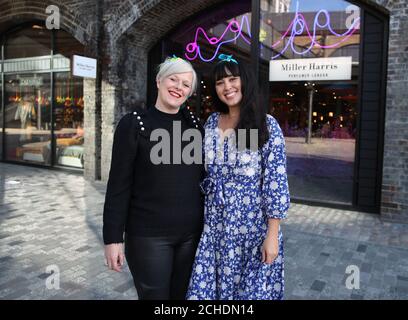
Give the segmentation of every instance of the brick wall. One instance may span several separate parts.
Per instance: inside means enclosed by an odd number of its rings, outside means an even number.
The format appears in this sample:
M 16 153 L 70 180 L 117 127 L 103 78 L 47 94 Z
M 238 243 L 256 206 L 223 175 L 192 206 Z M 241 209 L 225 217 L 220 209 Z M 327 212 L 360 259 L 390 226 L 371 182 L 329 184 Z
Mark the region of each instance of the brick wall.
M 61 19 L 61 27 L 72 34 L 78 41 L 85 45 L 88 45 L 93 42 L 92 26 L 96 23 L 96 18 L 95 11 L 96 1 L 94 0 L 77 1 L 73 0 L 69 1 L 58 1 L 38 0 L 34 1 L 18 0 L 0 0 L 0 33 L 8 28 L 19 24 L 22 22 L 36 19 L 45 21 L 48 16 L 46 13 L 46 8 L 50 5 L 56 5 L 60 9 Z
M 390 219 L 396 221 L 408 222 L 408 112 L 408 1 L 404 0 L 397 0 L 393 1 L 377 1 L 378 4 L 383 4 L 390 12 L 390 27 L 389 46 L 388 69 L 388 78 L 386 104 L 386 117 L 384 143 L 384 155 L 382 197 L 381 215 L 385 219 Z

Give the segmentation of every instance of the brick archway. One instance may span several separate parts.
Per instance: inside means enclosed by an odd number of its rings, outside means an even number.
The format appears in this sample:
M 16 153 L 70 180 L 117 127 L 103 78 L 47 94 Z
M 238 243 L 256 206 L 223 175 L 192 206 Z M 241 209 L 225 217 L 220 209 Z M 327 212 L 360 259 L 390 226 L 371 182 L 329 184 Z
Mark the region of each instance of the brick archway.
M 133 43 L 142 48 L 150 48 L 162 37 L 185 19 L 192 16 L 205 9 L 228 1 L 222 0 L 206 0 L 194 1 L 174 0 L 149 0 L 147 1 L 113 1 L 111 10 L 108 14 L 110 20 L 106 25 L 106 29 L 110 34 L 110 38 L 112 42 L 121 41 L 125 38 L 129 37 Z M 392 0 L 345 0 L 351 3 L 360 6 L 366 6 L 383 13 L 388 13 L 392 8 L 396 1 Z
M 131 37 L 131 41 L 136 45 L 143 48 L 149 48 L 155 44 L 158 40 L 188 17 L 190 17 L 201 11 L 225 1 L 221 0 L 205 0 L 195 1 L 173 0 L 152 0 L 148 1 L 140 1 L 143 5 L 137 3 L 132 6 L 126 3 L 117 9 L 118 13 L 126 11 L 128 15 L 120 16 L 119 25 L 116 20 L 111 22 L 111 25 L 115 24 L 121 26 L 112 35 L 112 40 L 116 40 L 120 41 L 122 37 Z M 107 28 L 109 31 L 109 23 Z
M 90 44 L 94 42 L 94 29 L 92 23 L 89 23 L 85 16 L 81 16 L 77 14 L 71 5 L 73 1 L 54 1 L 36 0 L 32 1 L 18 0 L 0 0 L 1 15 L 0 16 L 0 34 L 5 32 L 16 26 L 32 21 L 46 21 L 48 15 L 46 12 L 46 8 L 51 5 L 57 6 L 60 10 L 60 28 L 68 32 L 78 41 L 85 46 L 90 46 Z M 82 1 L 81 5 L 77 7 L 78 12 L 84 7 L 91 5 L 95 2 L 90 0 L 88 1 Z

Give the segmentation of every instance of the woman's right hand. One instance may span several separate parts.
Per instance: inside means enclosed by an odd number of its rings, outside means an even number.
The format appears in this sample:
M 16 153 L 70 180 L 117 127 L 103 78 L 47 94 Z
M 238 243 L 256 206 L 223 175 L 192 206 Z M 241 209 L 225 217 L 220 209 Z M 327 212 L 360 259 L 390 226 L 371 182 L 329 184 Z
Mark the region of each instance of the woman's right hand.
M 121 272 L 121 267 L 122 267 L 124 263 L 123 244 L 124 243 L 115 243 L 111 244 L 105 245 L 105 256 L 107 264 L 109 269 L 119 272 Z

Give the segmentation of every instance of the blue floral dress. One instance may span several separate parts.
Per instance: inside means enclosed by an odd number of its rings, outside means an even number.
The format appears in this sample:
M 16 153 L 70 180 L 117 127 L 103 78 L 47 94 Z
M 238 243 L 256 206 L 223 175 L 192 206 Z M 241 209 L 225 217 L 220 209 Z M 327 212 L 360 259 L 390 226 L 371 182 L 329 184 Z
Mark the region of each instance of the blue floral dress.
M 267 124 L 269 132 L 269 139 L 259 151 L 253 151 L 246 149 L 239 151 L 235 146 L 234 139 L 221 139 L 218 127 L 219 113 L 213 113 L 206 122 L 204 148 L 207 176 L 201 185 L 205 198 L 204 228 L 198 247 L 186 298 L 192 300 L 262 300 L 283 299 L 284 283 L 284 255 L 282 233 L 279 229 L 279 253 L 273 264 L 261 263 L 261 249 L 268 227 L 268 218 L 282 219 L 286 217 L 290 202 L 286 170 L 285 141 L 277 121 L 271 116 L 267 114 Z

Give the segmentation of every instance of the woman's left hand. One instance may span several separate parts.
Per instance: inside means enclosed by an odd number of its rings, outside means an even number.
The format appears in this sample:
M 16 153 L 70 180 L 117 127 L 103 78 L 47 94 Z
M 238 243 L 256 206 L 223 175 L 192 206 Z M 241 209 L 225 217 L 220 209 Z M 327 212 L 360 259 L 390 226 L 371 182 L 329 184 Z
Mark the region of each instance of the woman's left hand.
M 262 248 L 261 246 L 262 258 L 262 262 L 266 263 L 267 264 L 272 264 L 277 257 L 279 252 L 279 247 L 278 236 L 276 235 L 270 235 L 268 234 L 263 243 Z

